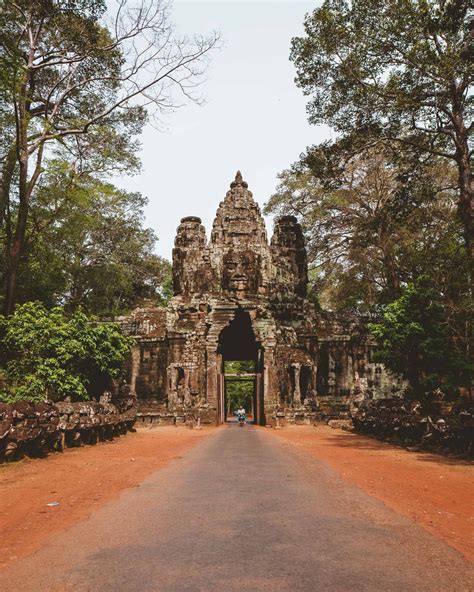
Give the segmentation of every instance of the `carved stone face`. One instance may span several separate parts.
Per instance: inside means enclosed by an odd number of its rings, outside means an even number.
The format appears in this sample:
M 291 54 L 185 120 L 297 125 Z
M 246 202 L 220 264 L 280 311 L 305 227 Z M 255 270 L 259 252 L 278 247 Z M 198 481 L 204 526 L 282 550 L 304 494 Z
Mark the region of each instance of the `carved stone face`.
M 259 257 L 251 251 L 240 251 L 230 250 L 223 256 L 223 270 L 222 285 L 223 289 L 233 292 L 256 292 L 258 287 L 258 280 L 260 272 L 259 265 Z

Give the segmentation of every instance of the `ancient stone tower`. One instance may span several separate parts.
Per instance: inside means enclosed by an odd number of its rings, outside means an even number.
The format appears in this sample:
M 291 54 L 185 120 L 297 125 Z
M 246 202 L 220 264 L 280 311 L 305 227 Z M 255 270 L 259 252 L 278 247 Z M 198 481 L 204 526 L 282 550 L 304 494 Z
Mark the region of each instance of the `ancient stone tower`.
M 137 310 L 121 322 L 128 333 L 135 336 L 137 343 L 130 362 L 130 385 L 138 396 L 144 415 L 176 421 L 198 412 L 202 418 L 220 423 L 226 420 L 226 379 L 224 363 L 230 360 L 250 360 L 254 370 L 250 374 L 254 384 L 253 413 L 256 421 L 262 425 L 277 414 L 283 414 L 296 421 L 310 418 L 322 404 L 345 402 L 356 380 L 364 379 L 374 387 L 383 386 L 382 368 L 370 362 L 370 343 L 360 319 L 319 312 L 306 298 L 308 276 L 306 252 L 302 230 L 295 217 L 285 216 L 276 221 L 272 238 L 268 241 L 264 222 L 260 210 L 239 171 L 223 201 L 219 204 L 209 240 L 199 217 L 184 217 L 178 227 L 173 252 L 173 280 L 174 296 L 166 309 L 150 308 Z

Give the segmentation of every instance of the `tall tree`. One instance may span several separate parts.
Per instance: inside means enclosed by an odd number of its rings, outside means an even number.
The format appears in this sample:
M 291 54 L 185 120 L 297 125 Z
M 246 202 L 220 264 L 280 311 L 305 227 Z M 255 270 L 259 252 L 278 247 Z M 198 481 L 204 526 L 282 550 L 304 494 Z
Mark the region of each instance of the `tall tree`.
M 139 0 L 132 2 L 121 0 L 113 4 L 113 14 L 107 13 L 105 0 L 1 0 L 1 39 L 0 118 L 7 126 L 2 138 L 0 190 L 0 219 L 5 235 L 5 312 L 11 314 L 17 297 L 18 275 L 25 246 L 32 196 L 43 171 L 44 159 L 53 148 L 59 146 L 71 153 L 81 167 L 91 156 L 91 147 L 102 155 L 105 164 L 112 165 L 116 148 L 128 147 L 140 131 L 149 113 L 158 115 L 180 104 L 182 99 L 199 100 L 195 92 L 206 66 L 206 55 L 217 44 L 217 37 L 187 39 L 174 36 L 169 17 L 169 4 L 164 0 Z
M 171 276 L 170 264 L 154 253 L 156 237 L 153 231 L 143 226 L 146 199 L 137 193 L 120 190 L 90 174 L 76 173 L 69 163 L 58 160 L 49 161 L 32 199 L 31 215 L 27 232 L 26 255 L 20 268 L 19 279 L 19 301 L 38 300 L 50 306 L 62 304 L 69 310 L 79 306 L 91 313 L 99 315 L 118 315 L 147 300 L 157 304 L 164 303 L 169 295 Z
M 311 99 L 307 108 L 310 121 L 315 124 L 324 123 L 333 127 L 342 139 L 338 146 L 352 153 L 383 141 L 399 147 L 414 158 L 441 157 L 454 163 L 457 169 L 459 193 L 458 212 L 463 225 L 465 245 L 472 262 L 474 183 L 471 167 L 474 95 L 472 91 L 474 72 L 474 19 L 471 0 L 327 0 L 304 19 L 306 36 L 293 38 L 291 57 L 297 69 L 297 83 Z
M 399 298 L 387 306 L 381 322 L 369 326 L 379 345 L 376 355 L 377 359 L 385 364 L 389 369 L 405 378 L 410 385 L 411 393 L 414 398 L 429 399 L 438 387 L 450 398 L 457 398 L 460 386 L 468 393 L 472 390 L 472 379 L 473 365 L 464 348 L 459 349 L 456 341 L 451 334 L 443 296 L 428 276 L 420 276 L 416 282 L 408 284 Z
M 445 162 L 440 161 L 417 167 L 408 174 L 406 169 L 394 160 L 390 150 L 371 149 L 350 158 L 336 175 L 333 169 L 315 178 L 312 168 L 299 162 L 297 166 L 280 174 L 280 185 L 265 207 L 267 214 L 294 214 L 300 219 L 306 235 L 310 267 L 313 271 L 314 291 L 318 293 L 321 304 L 332 309 L 356 308 L 366 310 L 391 301 L 400 296 L 402 286 L 422 273 L 428 273 L 449 293 L 449 282 L 456 286 L 457 298 L 466 293 L 465 275 L 466 259 L 462 246 L 462 229 L 456 217 L 455 170 Z M 458 274 L 458 281 L 454 283 L 450 273 L 454 268 Z

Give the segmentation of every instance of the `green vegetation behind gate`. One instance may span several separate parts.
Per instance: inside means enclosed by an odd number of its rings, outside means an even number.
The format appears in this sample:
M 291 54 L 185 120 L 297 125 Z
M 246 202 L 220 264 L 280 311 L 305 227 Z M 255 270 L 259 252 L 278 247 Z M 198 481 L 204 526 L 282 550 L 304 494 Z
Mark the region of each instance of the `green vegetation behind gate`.
M 245 360 L 241 361 L 240 360 L 236 361 L 224 361 L 224 370 L 225 374 L 238 374 L 255 373 L 255 362 L 252 360 Z
M 227 417 L 232 418 L 235 410 L 242 406 L 246 411 L 247 415 L 250 415 L 253 409 L 253 401 L 255 385 L 254 379 L 246 379 L 244 375 L 255 372 L 255 362 L 251 360 L 246 360 L 242 361 L 224 361 L 224 371 L 226 375 L 242 375 L 241 378 L 226 379 L 226 393 Z
M 251 415 L 253 410 L 254 380 L 236 379 L 231 380 L 227 379 L 226 384 L 227 414 L 227 418 L 232 418 L 236 410 L 241 406 L 245 409 L 247 416 Z

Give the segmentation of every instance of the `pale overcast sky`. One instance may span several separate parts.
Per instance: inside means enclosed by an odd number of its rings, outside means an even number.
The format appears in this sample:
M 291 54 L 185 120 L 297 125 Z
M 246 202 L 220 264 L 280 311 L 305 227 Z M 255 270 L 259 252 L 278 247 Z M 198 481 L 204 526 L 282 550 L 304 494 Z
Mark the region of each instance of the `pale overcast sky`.
M 189 105 L 166 117 L 167 131 L 163 132 L 148 126 L 142 138 L 142 172 L 135 177 L 119 179 L 119 184 L 128 189 L 140 191 L 150 199 L 146 213 L 148 225 L 155 230 L 159 238 L 157 253 L 170 260 L 176 228 L 181 218 L 190 214 L 201 217 L 209 233 L 218 204 L 222 200 L 238 168 L 261 207 L 276 188 L 277 173 L 291 165 L 308 146 L 329 137 L 328 129 L 309 126 L 306 119 L 306 99 L 294 83 L 295 70 L 289 56 L 291 38 L 302 33 L 304 15 L 314 9 L 320 2 L 264 0 L 260 1 L 242 0 L 187 1 L 175 0 L 172 17 L 178 31 L 185 33 L 204 33 L 218 30 L 224 41 L 224 49 L 213 53 L 203 91 L 208 99 L 203 106 Z M 267 220 L 269 236 L 271 232 L 271 221 Z

